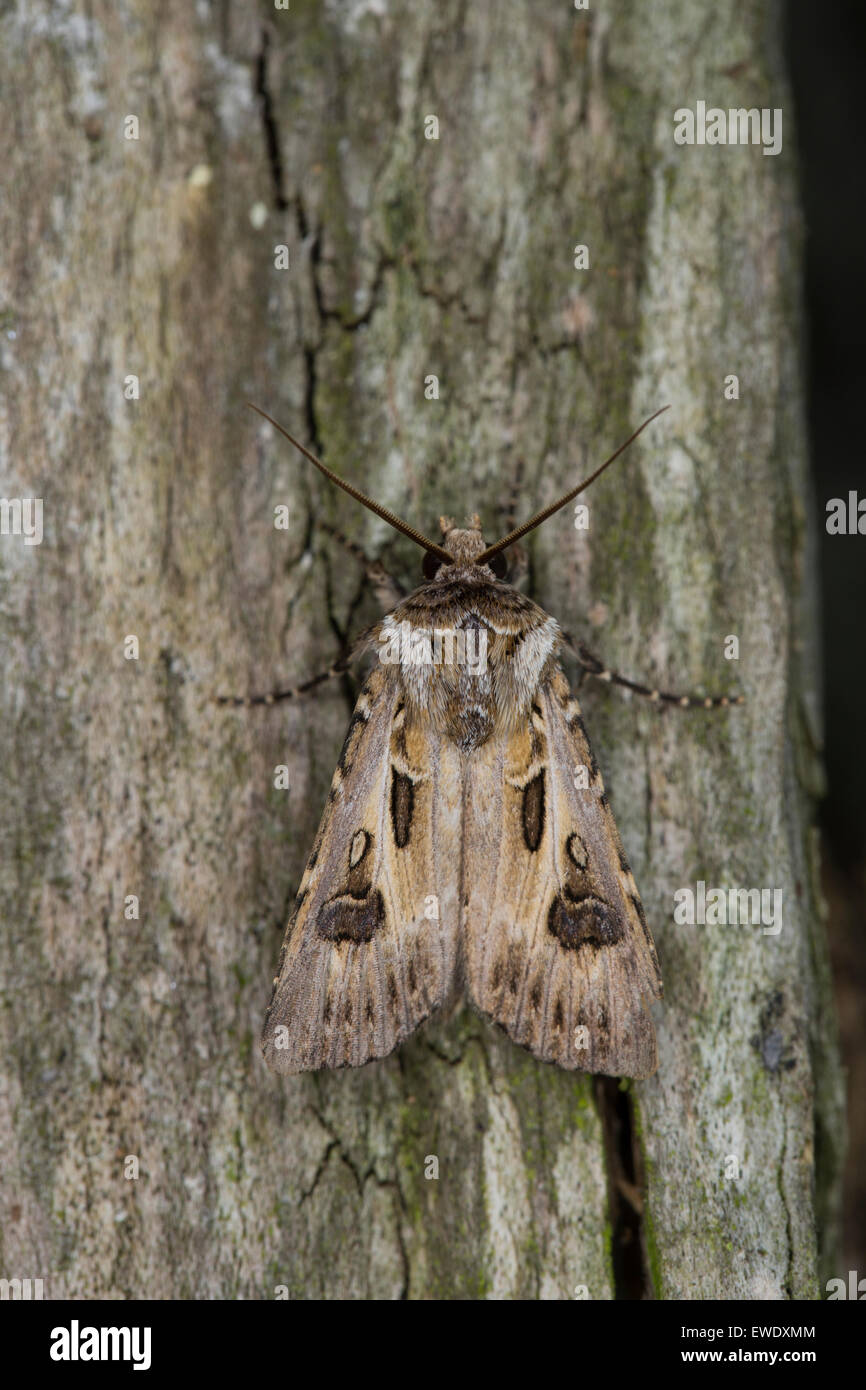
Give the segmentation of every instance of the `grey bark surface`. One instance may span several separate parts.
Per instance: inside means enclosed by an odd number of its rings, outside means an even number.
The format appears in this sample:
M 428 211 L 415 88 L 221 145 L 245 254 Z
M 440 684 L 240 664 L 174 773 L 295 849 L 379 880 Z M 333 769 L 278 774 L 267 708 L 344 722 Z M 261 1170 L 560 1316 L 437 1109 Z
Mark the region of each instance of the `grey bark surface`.
M 0 639 L 2 643 L 0 1276 L 44 1278 L 47 1296 L 311 1298 L 614 1297 L 611 1167 L 593 1080 L 539 1065 L 468 1011 L 433 1022 L 395 1056 L 357 1072 L 280 1079 L 265 1072 L 257 1044 L 284 927 L 349 717 L 349 682 L 265 712 L 223 710 L 208 697 L 288 684 L 322 669 L 377 612 L 356 565 L 317 523 L 330 520 L 414 583 L 419 553 L 332 489 L 243 406 L 249 398 L 272 412 L 356 484 L 433 536 L 439 514 L 479 511 L 491 539 L 522 458 L 521 519 L 572 485 L 662 402 L 673 407 L 588 495 L 590 530 L 576 532 L 569 508 L 527 541 L 533 596 L 617 669 L 671 689 L 742 690 L 748 705 L 727 715 L 659 715 L 610 689 L 584 690 L 584 711 L 661 956 L 660 1071 L 630 1090 L 645 1190 L 637 1220 L 647 1297 L 813 1299 L 833 1240 L 841 1141 L 841 1096 L 812 823 L 821 778 L 814 547 L 801 388 L 798 213 L 793 138 L 775 5 L 665 1 L 609 7 L 381 0 L 210 7 L 98 1 L 80 13 L 33 5 L 0 18 L 6 156 L 0 222 L 1 495 L 44 498 L 44 544 L 0 537 Z M 673 110 L 700 97 L 724 106 L 784 107 L 784 152 L 674 146 Z M 673 893 L 702 879 L 709 885 L 783 889 L 784 929 L 676 926 Z M 740 399 L 723 399 L 727 374 L 739 375 Z M 728 634 L 740 639 L 738 662 L 722 655 Z M 589 269 L 574 269 L 576 244 L 589 247 Z M 274 528 L 277 505 L 289 505 L 289 530 Z M 127 115 L 139 116 L 139 139 L 123 138 Z

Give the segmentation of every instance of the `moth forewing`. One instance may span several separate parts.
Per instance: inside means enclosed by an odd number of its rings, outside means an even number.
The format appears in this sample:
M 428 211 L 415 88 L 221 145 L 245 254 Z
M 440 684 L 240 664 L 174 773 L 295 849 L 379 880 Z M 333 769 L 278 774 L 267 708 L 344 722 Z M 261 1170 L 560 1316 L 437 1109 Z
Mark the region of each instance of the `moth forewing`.
M 404 703 L 397 669 L 378 664 L 361 690 L 331 788 L 328 802 L 288 927 L 262 1039 L 265 1060 L 274 1070 L 291 1073 L 329 1067 L 358 1066 L 389 1053 L 434 1010 L 446 1002 L 455 974 L 458 909 L 453 869 L 459 850 L 459 814 L 453 812 L 457 754 L 422 728 L 406 729 Z
M 646 1004 L 661 995 L 661 979 L 652 941 L 575 700 L 558 668 L 539 686 L 525 727 L 487 743 L 468 764 L 465 822 L 466 886 L 463 933 L 468 991 L 474 1003 L 538 1058 L 566 1068 L 640 1078 L 657 1070 L 655 1029 Z M 588 767 L 588 787 L 575 786 L 575 767 Z

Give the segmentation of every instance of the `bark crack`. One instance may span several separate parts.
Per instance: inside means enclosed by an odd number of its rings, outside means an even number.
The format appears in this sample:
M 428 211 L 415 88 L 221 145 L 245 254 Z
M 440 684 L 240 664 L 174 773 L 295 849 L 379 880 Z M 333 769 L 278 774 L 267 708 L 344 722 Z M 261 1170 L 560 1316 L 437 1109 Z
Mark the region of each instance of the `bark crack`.
M 269 65 L 270 35 L 264 27 L 261 32 L 261 47 L 256 61 L 254 90 L 259 102 L 267 157 L 272 181 L 274 206 L 279 211 L 285 211 L 289 206 L 284 190 L 283 164 L 278 129 L 274 113 L 274 105 L 269 83 Z
M 327 1167 L 332 1152 L 339 1147 L 339 1142 L 335 1137 L 328 1142 L 313 1176 L 312 1182 L 308 1188 L 302 1190 L 297 1204 L 299 1208 L 313 1195 L 323 1174 Z
M 783 1110 L 783 1139 L 777 1175 L 779 1195 L 783 1206 L 785 1222 L 785 1241 L 787 1249 L 787 1259 L 783 1285 L 785 1294 L 789 1300 L 793 1298 L 794 1270 L 794 1240 L 791 1211 L 786 1190 L 785 1175 L 785 1164 L 788 1147 L 788 1125 L 787 1116 Z
M 303 1190 L 297 1204 L 299 1209 L 313 1195 L 328 1166 L 332 1154 L 336 1150 L 339 1160 L 345 1164 L 355 1181 L 359 1199 L 363 1202 L 364 1192 L 367 1182 L 371 1179 L 380 1190 L 389 1190 L 395 1195 L 395 1231 L 402 1269 L 402 1280 L 399 1297 L 400 1301 L 408 1300 L 410 1279 L 410 1262 L 402 1223 L 408 1214 L 405 1199 L 397 1176 L 381 1178 L 377 1173 L 374 1158 L 362 1171 L 358 1166 L 331 1125 L 314 1105 L 310 1105 L 309 1109 L 323 1130 L 330 1136 L 309 1187 Z
M 634 1126 L 632 1096 L 630 1090 L 622 1090 L 616 1077 L 595 1077 L 597 1109 L 602 1123 L 603 1143 L 607 1176 L 609 1217 L 611 1232 L 611 1272 L 615 1300 L 641 1301 L 654 1297 L 646 1265 L 643 1217 L 645 1187 L 642 1158 Z

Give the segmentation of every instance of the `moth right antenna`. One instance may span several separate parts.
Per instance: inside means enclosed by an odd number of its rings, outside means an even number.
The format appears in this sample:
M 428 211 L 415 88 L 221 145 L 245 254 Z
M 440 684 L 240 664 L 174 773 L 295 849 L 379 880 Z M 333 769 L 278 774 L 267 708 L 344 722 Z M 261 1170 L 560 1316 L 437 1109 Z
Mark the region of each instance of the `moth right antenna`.
M 478 565 L 486 564 L 490 559 L 539 525 L 568 503 L 597 478 L 640 434 L 647 426 L 671 406 L 665 405 L 648 418 L 608 459 L 586 479 L 560 499 L 544 509 L 531 519 L 485 550 L 475 558 L 474 563 Z
M 426 538 L 419 532 L 381 505 L 371 499 L 340 477 L 325 465 L 310 451 L 292 436 L 268 414 L 251 402 L 247 402 L 248 406 L 270 423 L 276 430 L 282 434 L 328 479 L 384 520 L 395 529 L 412 540 L 445 564 L 453 564 L 454 558 L 447 550 Z

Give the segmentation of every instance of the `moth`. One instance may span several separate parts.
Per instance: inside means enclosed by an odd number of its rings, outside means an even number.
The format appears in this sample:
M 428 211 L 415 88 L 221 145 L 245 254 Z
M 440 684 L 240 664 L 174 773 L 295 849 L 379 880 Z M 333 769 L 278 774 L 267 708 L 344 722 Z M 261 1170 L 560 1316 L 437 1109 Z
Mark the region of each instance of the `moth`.
M 433 542 L 340 478 L 262 411 L 253 406 L 329 479 L 424 548 L 423 583 L 362 637 L 350 657 L 373 651 L 379 655 L 360 692 L 286 932 L 262 1037 L 265 1063 L 281 1074 L 361 1065 L 391 1053 L 429 1016 L 465 994 L 476 1008 L 536 1057 L 564 1068 L 635 1078 L 648 1078 L 658 1067 L 656 1036 L 649 1006 L 663 994 L 656 950 L 582 717 L 558 659 L 566 639 L 557 621 L 505 580 L 505 550 L 577 496 L 663 411 L 656 411 L 591 477 L 493 545 L 486 544 L 476 515 L 462 529 L 441 518 L 442 543 Z M 669 695 L 623 679 L 578 646 L 575 652 L 584 669 L 662 702 L 710 706 L 738 701 Z

